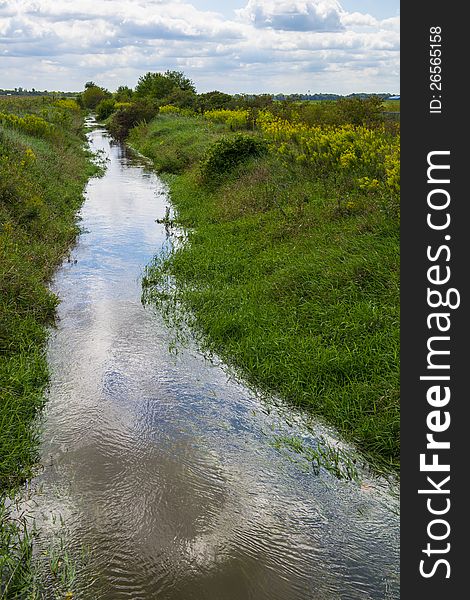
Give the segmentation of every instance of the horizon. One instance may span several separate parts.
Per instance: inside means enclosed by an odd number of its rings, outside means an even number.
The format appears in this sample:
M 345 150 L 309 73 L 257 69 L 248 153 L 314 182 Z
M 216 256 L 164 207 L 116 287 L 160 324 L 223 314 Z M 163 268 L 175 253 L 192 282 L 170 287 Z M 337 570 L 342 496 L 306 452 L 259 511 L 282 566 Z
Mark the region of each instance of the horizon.
M 371 93 L 362 91 L 356 91 L 349 94 L 341 94 L 336 92 L 310 91 L 306 93 L 302 92 L 298 92 L 286 93 L 281 91 L 275 92 L 268 91 L 259 93 L 249 92 L 236 92 L 229 95 L 236 96 L 248 96 L 267 95 L 275 97 L 278 96 L 317 96 L 327 96 L 328 95 L 344 97 L 356 95 L 398 96 L 401 95 L 397 92 L 375 92 Z M 83 89 L 77 90 L 44 89 L 42 90 L 34 88 L 29 89 L 22 86 L 16 86 L 12 88 L 0 88 L 0 92 L 20 92 L 15 95 L 22 95 L 23 93 L 40 95 L 41 93 L 50 94 L 79 94 L 83 92 Z M 197 95 L 216 91 L 226 93 L 224 90 L 219 89 L 217 90 L 210 90 L 207 92 L 200 92 L 196 90 Z M 112 93 L 116 93 L 117 89 L 109 90 L 103 86 L 100 86 L 98 82 L 95 82 L 98 87 L 101 87 Z

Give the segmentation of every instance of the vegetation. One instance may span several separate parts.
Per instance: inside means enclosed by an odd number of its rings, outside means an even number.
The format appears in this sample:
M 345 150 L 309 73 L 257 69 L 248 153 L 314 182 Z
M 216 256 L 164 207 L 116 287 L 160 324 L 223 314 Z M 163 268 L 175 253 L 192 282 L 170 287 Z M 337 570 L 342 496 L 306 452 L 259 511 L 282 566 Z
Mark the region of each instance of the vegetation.
M 47 326 L 53 322 L 57 300 L 46 285 L 77 233 L 76 215 L 86 180 L 96 170 L 84 148 L 83 109 L 95 111 L 116 138 L 125 139 L 153 161 L 157 170 L 167 175 L 179 223 L 186 229 L 186 243 L 155 259 L 146 272 L 144 297 L 160 306 L 168 319 L 178 327 L 189 326 L 206 352 L 215 353 L 254 386 L 328 420 L 361 449 L 378 468 L 397 469 L 399 457 L 399 257 L 399 122 L 386 114 L 399 110 L 399 102 L 371 96 L 331 97 L 317 101 L 302 96 L 230 95 L 217 90 L 198 95 L 194 83 L 179 71 L 143 74 L 134 90 L 121 85 L 114 94 L 90 80 L 81 93 L 39 95 L 19 88 L 0 99 L 0 423 L 0 594 L 6 598 L 37 598 L 38 580 L 31 568 L 33 536 L 26 518 L 15 511 L 14 494 L 33 473 L 37 458 L 35 418 L 42 406 L 48 378 L 45 350 Z M 294 436 L 283 440 L 281 445 L 320 468 L 325 460 L 335 464 L 338 476 L 351 476 L 353 465 L 324 445 L 307 452 Z M 70 597 L 67 585 L 74 568 L 53 556 L 50 567 L 61 581 L 61 594 Z M 66 573 L 59 574 L 59 563 L 66 565 Z
M 108 98 L 112 98 L 110 92 L 103 88 L 96 85 L 92 82 L 88 82 L 85 86 L 85 91 L 77 96 L 77 101 L 81 107 L 88 109 L 94 110 L 100 103 Z
M 158 171 L 167 172 L 178 220 L 187 231 L 187 242 L 163 257 L 157 257 L 145 276 L 145 300 L 157 303 L 175 326 L 190 325 L 205 352 L 218 354 L 250 383 L 328 420 L 359 447 L 378 468 L 397 469 L 399 458 L 399 124 L 386 125 L 376 112 L 377 102 L 361 105 L 355 103 L 336 107 L 336 125 L 309 125 L 302 113 L 293 109 L 285 119 L 285 107 L 270 109 L 217 109 L 198 116 L 163 114 L 130 130 L 129 143 L 152 159 Z
M 75 215 L 82 201 L 82 191 L 87 178 L 96 171 L 84 149 L 83 120 L 78 104 L 72 99 L 54 101 L 50 98 L 25 97 L 0 100 L 0 423 L 0 594 L 2 598 L 25 598 L 35 584 L 28 565 L 31 559 L 31 536 L 25 518 L 14 513 L 11 501 L 19 487 L 33 473 L 37 455 L 37 434 L 34 420 L 44 401 L 43 393 L 48 379 L 45 346 L 47 335 L 46 326 L 53 322 L 57 298 L 48 290 L 47 283 L 78 232 Z
M 201 160 L 200 167 L 202 179 L 206 182 L 215 180 L 229 172 L 249 158 L 259 156 L 263 154 L 267 151 L 267 144 L 261 139 L 240 133 L 235 136 L 229 137 L 222 137 L 207 149 Z
M 126 138 L 132 128 L 140 123 L 149 121 L 157 114 L 158 110 L 154 105 L 147 101 L 141 100 L 121 107 L 113 114 L 108 126 L 110 131 L 115 138 L 121 140 Z

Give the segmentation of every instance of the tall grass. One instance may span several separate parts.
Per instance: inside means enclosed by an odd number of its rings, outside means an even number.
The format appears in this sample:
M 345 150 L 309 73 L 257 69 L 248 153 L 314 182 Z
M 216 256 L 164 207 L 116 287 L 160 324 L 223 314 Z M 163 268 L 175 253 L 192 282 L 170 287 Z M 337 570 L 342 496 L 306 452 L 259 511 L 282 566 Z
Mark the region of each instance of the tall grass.
M 179 222 L 188 230 L 187 242 L 167 255 L 156 258 L 145 279 L 145 298 L 160 305 L 170 320 L 184 319 L 198 335 L 204 350 L 216 353 L 243 375 L 248 382 L 328 420 L 361 449 L 380 468 L 397 469 L 399 457 L 399 229 L 398 214 L 388 211 L 379 191 L 357 189 L 352 200 L 345 199 L 334 178 L 317 178 L 300 162 L 289 166 L 276 149 L 265 155 L 246 159 L 213 183 L 204 183 L 199 165 L 218 135 L 237 135 L 219 130 L 209 139 L 200 135 L 202 125 L 197 119 L 157 119 L 145 128 L 134 130 L 131 142 L 143 153 L 152 156 L 160 169 L 159 148 L 164 146 L 166 155 L 176 151 L 182 138 L 193 135 L 193 143 L 183 146 L 188 167 L 169 179 Z
M 54 270 L 72 243 L 78 231 L 75 215 L 80 206 L 85 182 L 96 170 L 85 148 L 82 116 L 73 101 L 66 103 L 40 98 L 0 100 L 0 424 L 0 594 L 2 598 L 29 598 L 33 592 L 30 568 L 31 552 L 31 536 L 26 521 L 13 516 L 8 507 L 15 494 L 34 471 L 37 455 L 37 430 L 35 419 L 44 402 L 44 393 L 48 379 L 45 345 L 47 338 L 47 326 L 53 323 L 57 298 L 46 288 Z

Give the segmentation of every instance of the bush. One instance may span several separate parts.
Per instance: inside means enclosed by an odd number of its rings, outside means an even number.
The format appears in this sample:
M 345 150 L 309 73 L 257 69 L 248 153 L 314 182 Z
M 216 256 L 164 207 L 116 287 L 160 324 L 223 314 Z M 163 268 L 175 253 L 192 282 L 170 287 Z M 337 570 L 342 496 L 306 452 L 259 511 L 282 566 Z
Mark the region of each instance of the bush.
M 209 147 L 201 161 L 201 173 L 204 180 L 210 180 L 215 178 L 228 172 L 244 161 L 251 157 L 259 156 L 267 151 L 267 144 L 261 139 L 245 134 L 238 134 L 235 136 L 222 138 Z
M 125 139 L 128 135 L 130 130 L 135 126 L 141 123 L 150 121 L 156 116 L 158 109 L 152 104 L 145 102 L 136 102 L 115 112 L 109 124 L 109 130 L 112 136 L 120 140 Z
M 84 107 L 89 109 L 94 110 L 102 100 L 112 97 L 108 90 L 94 85 L 86 88 L 84 92 L 80 95 L 81 101 Z
M 240 129 L 247 129 L 249 125 L 250 117 L 249 111 L 240 109 L 234 110 L 221 109 L 219 110 L 212 110 L 204 112 L 204 118 L 208 119 L 208 120 L 225 124 L 233 131 Z
M 357 98 L 342 98 L 337 101 L 337 108 L 338 112 L 341 117 L 343 122 L 358 125 L 370 125 L 378 123 L 382 121 L 383 102 L 381 98 L 377 96 L 371 96 L 365 99 Z
M 181 113 L 181 109 L 175 106 L 171 105 L 164 105 L 159 107 L 159 114 L 179 114 Z
M 103 121 L 110 117 L 115 110 L 116 103 L 114 99 L 110 98 L 102 100 L 97 106 L 96 111 L 98 120 Z
M 11 127 L 30 135 L 38 137 L 47 137 L 51 136 L 53 129 L 52 125 L 42 118 L 36 115 L 27 115 L 23 117 L 20 117 L 14 114 L 0 112 L 0 124 Z

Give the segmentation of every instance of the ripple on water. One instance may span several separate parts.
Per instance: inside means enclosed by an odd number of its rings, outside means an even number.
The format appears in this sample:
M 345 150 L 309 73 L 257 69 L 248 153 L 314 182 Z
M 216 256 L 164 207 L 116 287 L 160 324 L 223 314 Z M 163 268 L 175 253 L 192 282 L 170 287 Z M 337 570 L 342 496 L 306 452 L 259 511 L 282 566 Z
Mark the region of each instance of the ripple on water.
M 397 505 L 380 480 L 368 481 L 364 487 L 296 467 L 270 444 L 272 431 L 313 438 L 300 421 L 289 427 L 275 413 L 264 414 L 260 401 L 242 385 L 229 380 L 221 368 L 207 363 L 193 351 L 183 350 L 176 357 L 168 352 L 170 336 L 160 317 L 140 304 L 140 279 L 143 268 L 166 240 L 164 227 L 154 221 L 164 216 L 167 203 L 164 184 L 118 145 L 112 145 L 100 129 L 89 134 L 93 149 L 102 149 L 109 158 L 107 174 L 90 182 L 82 215 L 83 233 L 71 260 L 58 273 L 53 286 L 61 298 L 59 327 L 50 338 L 49 354 L 52 376 L 41 451 L 45 468 L 37 483 L 42 491 L 35 500 L 34 510 L 46 540 L 55 528 L 53 515 L 64 516 L 66 543 L 77 560 L 78 597 L 88 600 L 256 600 L 321 600 L 398 598 L 398 516 L 388 507 Z M 80 551 L 88 547 L 92 560 L 81 561 Z

